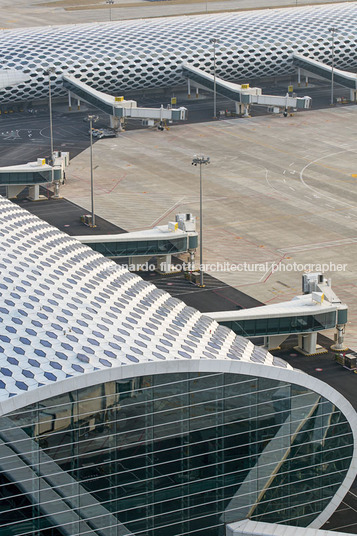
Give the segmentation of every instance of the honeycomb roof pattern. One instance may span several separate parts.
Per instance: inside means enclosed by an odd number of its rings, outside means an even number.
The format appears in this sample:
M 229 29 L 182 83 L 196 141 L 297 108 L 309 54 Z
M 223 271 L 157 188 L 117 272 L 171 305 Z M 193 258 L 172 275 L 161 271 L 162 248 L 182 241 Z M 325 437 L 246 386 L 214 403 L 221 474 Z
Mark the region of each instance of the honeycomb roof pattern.
M 23 101 L 46 97 L 48 93 L 48 77 L 44 71 L 49 67 L 55 67 L 56 73 L 51 75 L 54 95 L 64 95 L 61 79 L 61 73 L 70 73 L 99 90 L 120 94 L 130 90 L 174 86 L 183 82 L 180 65 L 185 61 L 209 72 L 213 70 L 213 51 L 209 41 L 213 36 L 221 40 L 217 48 L 217 75 L 228 80 L 247 81 L 259 77 L 280 75 L 294 72 L 291 54 L 297 52 L 328 64 L 331 59 L 331 26 L 338 28 L 335 41 L 335 56 L 336 66 L 342 69 L 357 68 L 356 36 L 357 32 L 357 2 L 352 3 L 220 14 L 57 26 L 0 31 L 0 46 L 2 67 L 19 69 L 29 76 L 29 80 L 15 87 L 8 87 L 0 91 L 2 102 Z
M 241 360 L 291 369 L 289 365 L 224 327 L 123 268 L 0 196 L 0 401 L 17 394 L 57 381 L 102 369 L 136 363 L 177 359 L 188 360 L 193 358 Z

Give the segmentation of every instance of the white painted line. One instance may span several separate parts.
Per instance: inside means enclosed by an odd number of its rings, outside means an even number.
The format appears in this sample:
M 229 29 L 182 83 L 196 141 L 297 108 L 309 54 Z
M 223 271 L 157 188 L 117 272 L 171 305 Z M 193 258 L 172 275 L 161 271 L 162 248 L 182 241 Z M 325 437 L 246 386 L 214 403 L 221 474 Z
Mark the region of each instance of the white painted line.
M 180 200 L 175 203 L 161 215 L 152 222 L 151 227 L 153 227 L 159 223 L 166 217 L 168 217 L 171 212 L 176 208 L 179 207 L 185 198 L 185 196 L 183 196 Z
M 304 173 L 307 168 L 312 165 L 326 158 L 353 151 L 347 149 L 333 153 L 329 153 L 323 156 L 311 161 L 303 167 L 303 168 L 300 172 L 300 180 L 303 185 L 313 191 L 316 191 L 316 189 L 305 182 L 304 177 Z M 337 199 L 323 192 L 319 192 L 322 196 L 338 204 L 346 206 L 352 209 L 356 207 L 340 199 Z
M 270 188 L 271 188 L 276 191 L 280 193 L 280 191 L 273 186 L 269 180 L 268 176 L 269 172 L 267 168 L 265 168 L 265 179 Z

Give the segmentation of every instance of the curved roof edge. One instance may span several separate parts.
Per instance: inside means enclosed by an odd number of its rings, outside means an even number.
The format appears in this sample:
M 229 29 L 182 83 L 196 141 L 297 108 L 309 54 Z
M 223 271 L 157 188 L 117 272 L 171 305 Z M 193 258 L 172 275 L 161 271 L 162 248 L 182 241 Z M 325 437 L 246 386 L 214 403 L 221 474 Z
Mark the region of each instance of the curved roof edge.
M 118 367 L 107 370 L 100 370 L 93 373 L 75 377 L 44 386 L 40 389 L 32 390 L 0 402 L 0 416 L 54 396 L 58 396 L 67 392 L 93 386 L 102 383 L 145 375 L 186 372 L 214 372 L 237 373 L 289 382 L 308 388 L 324 397 L 337 406 L 348 420 L 352 430 L 354 441 L 354 449 L 351 464 L 344 480 L 334 496 L 326 507 L 308 527 L 315 528 L 320 528 L 330 517 L 342 501 L 349 490 L 357 474 L 357 413 L 343 395 L 327 384 L 300 371 L 275 367 L 268 367 L 264 365 L 240 361 L 193 359 L 189 361 L 176 360 L 161 362 L 148 362 Z

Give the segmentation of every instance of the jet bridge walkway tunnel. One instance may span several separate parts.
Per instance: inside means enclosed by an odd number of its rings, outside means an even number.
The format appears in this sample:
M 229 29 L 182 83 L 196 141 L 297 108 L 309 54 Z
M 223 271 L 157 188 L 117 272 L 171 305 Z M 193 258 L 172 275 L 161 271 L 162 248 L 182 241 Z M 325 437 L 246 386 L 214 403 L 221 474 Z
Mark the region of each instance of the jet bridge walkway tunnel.
M 75 238 L 82 243 L 87 245 L 95 251 L 109 258 L 129 258 L 129 264 L 135 269 L 139 269 L 153 257 L 157 257 L 158 263 L 161 272 L 171 272 L 171 256 L 188 252 L 194 256 L 194 252 L 198 245 L 198 234 L 195 230 L 195 219 L 190 215 L 186 215 L 191 218 L 188 221 L 179 223 L 182 228 L 178 228 L 178 223 L 172 222 L 165 226 L 159 226 L 152 229 L 134 232 L 110 235 L 84 236 L 76 236 Z M 187 228 L 192 229 L 188 232 Z
M 45 158 L 38 158 L 37 161 L 19 165 L 12 166 L 0 167 L 0 186 L 6 186 L 8 198 L 15 198 L 25 187 L 29 186 L 29 198 L 37 201 L 40 197 L 39 191 L 40 185 L 55 184 L 55 195 L 58 197 L 59 184 L 63 181 L 64 177 L 65 168 L 69 163 L 69 152 L 53 152 L 52 165 L 47 164 Z
M 344 351 L 343 336 L 347 320 L 348 306 L 340 301 L 326 280 L 318 285 L 319 292 L 313 292 L 295 297 L 290 301 L 246 309 L 205 313 L 211 318 L 231 329 L 238 335 L 249 338 L 264 337 L 266 347 L 271 350 L 277 348 L 289 335 L 298 334 L 297 350 L 306 355 L 313 355 L 327 351 L 317 346 L 317 333 L 329 329 L 336 329 L 336 343 L 332 348 L 337 351 Z
M 177 108 L 165 108 L 162 106 L 159 108 L 146 108 L 138 107 L 136 101 L 132 100 L 126 100 L 122 97 L 116 97 L 96 90 L 72 76 L 68 75 L 62 75 L 63 87 L 68 90 L 69 100 L 69 106 L 71 109 L 71 95 L 75 95 L 78 99 L 78 103 L 82 99 L 109 115 L 111 119 L 111 126 L 114 128 L 120 128 L 122 122 L 126 118 L 157 121 L 162 122 L 167 120 L 172 121 L 181 121 L 187 119 L 187 109 L 183 107 Z
M 312 74 L 320 78 L 330 81 L 332 80 L 332 71 L 333 73 L 333 81 L 350 90 L 350 100 L 356 102 L 357 98 L 357 74 L 334 68 L 321 62 L 315 60 L 295 53 L 293 55 L 293 63 L 298 69 L 298 81 L 300 84 L 300 77 L 302 73 Z
M 243 113 L 247 114 L 249 110 L 249 106 L 253 104 L 268 107 L 278 107 L 284 109 L 290 108 L 299 109 L 306 109 L 311 107 L 311 98 L 307 96 L 303 97 L 294 97 L 287 94 L 285 96 L 269 95 L 263 95 L 261 88 L 254 87 L 250 89 L 249 84 L 241 85 L 227 81 L 209 74 L 204 71 L 186 63 L 182 65 L 183 75 L 187 78 L 189 86 L 189 94 L 191 81 L 199 87 L 214 91 L 214 85 L 216 88 L 216 92 L 221 95 L 227 97 L 236 103 L 237 113 Z

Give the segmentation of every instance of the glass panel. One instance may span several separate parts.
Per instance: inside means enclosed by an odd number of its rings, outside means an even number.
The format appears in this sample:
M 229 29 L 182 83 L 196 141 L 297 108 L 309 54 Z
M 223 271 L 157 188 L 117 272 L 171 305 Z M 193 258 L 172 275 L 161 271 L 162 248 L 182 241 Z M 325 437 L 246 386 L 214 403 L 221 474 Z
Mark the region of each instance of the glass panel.
M 306 526 L 325 508 L 344 478 L 352 458 L 352 434 L 346 419 L 333 404 L 310 390 L 284 382 L 233 374 L 186 374 L 146 376 L 98 385 L 56 397 L 24 409 L 0 420 L 0 532 L 6 536 L 33 534 L 37 536 L 82 535 L 98 529 L 106 536 L 125 534 L 156 536 L 178 535 L 211 536 L 224 535 L 226 523 L 249 517 L 256 520 Z
M 187 250 L 187 239 L 185 237 L 169 240 L 166 239 L 149 241 L 147 240 L 141 240 L 121 242 L 106 242 L 89 244 L 87 245 L 96 251 L 108 256 L 125 256 L 148 255 L 161 255 L 180 252 Z
M 260 336 L 276 334 L 292 333 L 316 331 L 323 329 L 328 329 L 334 327 L 336 323 L 336 312 L 331 312 L 314 315 L 295 316 L 275 318 L 259 319 L 240 319 L 224 322 L 220 322 L 220 324 L 228 327 L 233 330 L 236 334 L 246 337 Z

